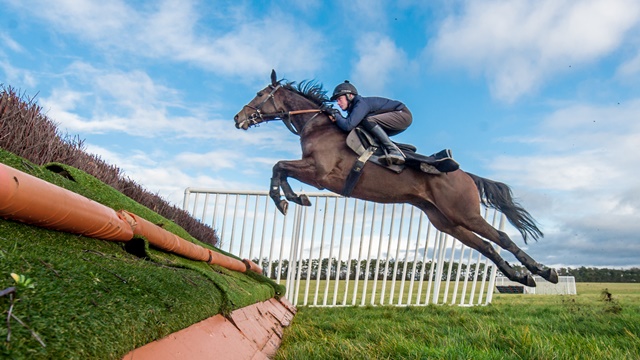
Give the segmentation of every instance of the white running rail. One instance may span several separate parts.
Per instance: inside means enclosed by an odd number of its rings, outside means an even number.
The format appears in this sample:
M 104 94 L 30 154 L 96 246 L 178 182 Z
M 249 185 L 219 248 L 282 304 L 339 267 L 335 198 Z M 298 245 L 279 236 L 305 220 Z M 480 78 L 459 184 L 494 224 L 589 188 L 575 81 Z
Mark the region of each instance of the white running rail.
M 264 274 L 287 286 L 286 297 L 299 306 L 355 306 L 376 305 L 416 306 L 432 304 L 481 305 L 491 303 L 497 268 L 478 252 L 465 246 L 455 239 L 435 229 L 421 211 L 408 204 L 378 204 L 328 193 L 306 193 L 313 205 L 308 208 L 291 203 L 286 217 L 280 214 L 266 192 L 233 191 L 187 188 L 184 196 L 183 209 L 215 229 L 220 239 L 218 247 L 242 258 L 250 258 L 263 267 Z M 503 230 L 505 216 L 493 210 L 484 209 L 485 220 Z

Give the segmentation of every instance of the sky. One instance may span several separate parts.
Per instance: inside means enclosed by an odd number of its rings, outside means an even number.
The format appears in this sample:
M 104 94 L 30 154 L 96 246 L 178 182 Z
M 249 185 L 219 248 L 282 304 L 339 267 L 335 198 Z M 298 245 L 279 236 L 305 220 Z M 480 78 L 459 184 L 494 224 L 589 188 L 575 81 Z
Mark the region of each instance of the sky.
M 576 267 L 585 266 L 627 268 L 640 265 L 640 0 L 482 0 L 226 1 L 177 1 L 0 0 L 0 83 L 35 99 L 48 117 L 58 124 L 61 133 L 84 138 L 87 151 L 122 169 L 126 176 L 180 207 L 185 187 L 231 190 L 267 190 L 273 164 L 280 160 L 301 158 L 299 140 L 278 121 L 245 131 L 235 129 L 233 116 L 269 82 L 271 69 L 288 81 L 316 80 L 330 93 L 334 86 L 348 78 L 364 96 L 382 96 L 403 101 L 414 114 L 413 126 L 393 140 L 413 144 L 426 156 L 447 147 L 465 171 L 509 184 L 519 202 L 535 217 L 546 237 L 526 246 L 518 236 L 514 240 L 537 260 L 551 266 Z M 292 179 L 294 190 L 317 191 Z

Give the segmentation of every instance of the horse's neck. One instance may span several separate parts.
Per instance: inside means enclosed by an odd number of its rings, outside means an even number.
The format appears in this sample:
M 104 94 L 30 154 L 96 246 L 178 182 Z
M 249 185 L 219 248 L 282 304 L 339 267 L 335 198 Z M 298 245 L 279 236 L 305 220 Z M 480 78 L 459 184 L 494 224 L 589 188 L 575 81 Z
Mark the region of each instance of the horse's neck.
M 293 125 L 296 129 L 301 136 L 303 132 L 308 132 L 307 126 L 313 127 L 315 122 L 322 117 L 329 119 L 324 113 L 309 113 L 305 114 L 301 114 L 292 116 L 291 120 Z M 293 101 L 289 103 L 284 104 L 288 112 L 307 110 L 311 110 L 318 109 L 318 106 L 309 100 L 302 97 L 300 99 L 296 99 L 300 101 Z
M 333 128 L 338 129 L 336 125 L 331 122 L 328 117 L 325 113 L 315 113 L 307 114 L 303 116 L 300 116 L 299 125 L 295 124 L 299 131 L 301 137 L 309 136 L 317 132 L 326 132 L 332 130 Z
M 326 132 L 328 128 L 338 128 L 329 119 L 326 113 L 320 112 L 316 113 L 311 113 L 292 116 L 291 120 L 293 125 L 296 129 L 301 137 L 310 136 L 319 131 Z M 294 111 L 319 109 L 319 107 L 312 101 L 299 94 L 292 93 L 293 96 L 286 96 L 283 100 L 283 105 L 289 112 Z

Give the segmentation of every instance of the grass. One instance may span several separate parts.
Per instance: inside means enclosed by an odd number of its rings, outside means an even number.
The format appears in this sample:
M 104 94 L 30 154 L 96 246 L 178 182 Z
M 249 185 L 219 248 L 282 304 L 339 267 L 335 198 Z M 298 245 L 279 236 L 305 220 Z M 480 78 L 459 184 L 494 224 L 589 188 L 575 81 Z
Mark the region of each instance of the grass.
M 0 219 L 0 291 L 16 286 L 17 292 L 0 296 L 0 313 L 2 317 L 0 328 L 0 358 L 25 359 L 117 359 L 135 348 L 189 326 L 206 318 L 269 299 L 282 291 L 282 287 L 262 276 L 232 272 L 218 266 L 189 260 L 151 248 L 144 238 L 138 238 L 126 243 L 108 242 L 77 235 L 44 229 L 13 221 Z M 4 151 L 0 150 L 0 161 L 21 170 L 78 193 L 117 210 L 125 209 L 162 226 L 177 235 L 206 247 L 212 248 L 193 238 L 180 227 L 79 170 L 61 165 L 73 177 L 73 181 Z M 32 281 L 33 287 L 19 286 L 12 277 L 12 272 Z
M 332 308 L 300 307 L 292 325 L 285 332 L 282 345 L 276 359 L 524 359 L 640 359 L 640 284 L 619 284 L 577 283 L 578 296 L 495 294 L 492 305 L 471 307 L 444 306 L 408 307 L 346 307 Z M 613 296 L 608 302 L 603 295 L 605 289 Z

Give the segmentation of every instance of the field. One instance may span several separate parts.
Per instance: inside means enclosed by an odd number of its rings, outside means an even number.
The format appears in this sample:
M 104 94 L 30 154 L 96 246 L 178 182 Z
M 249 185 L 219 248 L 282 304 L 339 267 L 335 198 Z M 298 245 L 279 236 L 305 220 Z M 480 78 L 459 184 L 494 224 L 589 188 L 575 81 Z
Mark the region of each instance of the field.
M 545 295 L 495 294 L 492 304 L 486 306 L 466 307 L 434 305 L 423 307 L 337 307 L 333 308 L 301 307 L 291 326 L 285 330 L 282 345 L 276 359 L 548 359 L 640 359 L 640 284 L 616 283 L 577 283 L 578 295 Z

